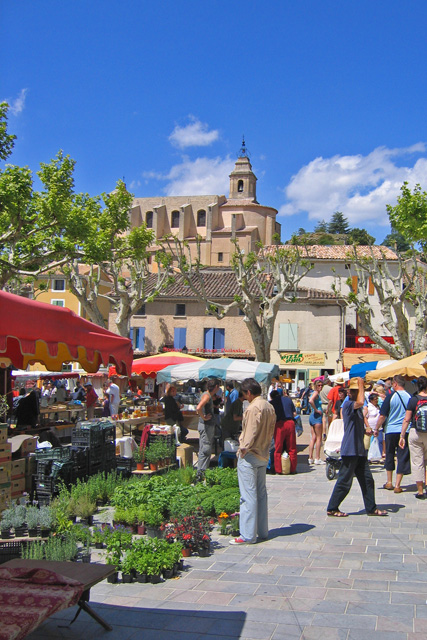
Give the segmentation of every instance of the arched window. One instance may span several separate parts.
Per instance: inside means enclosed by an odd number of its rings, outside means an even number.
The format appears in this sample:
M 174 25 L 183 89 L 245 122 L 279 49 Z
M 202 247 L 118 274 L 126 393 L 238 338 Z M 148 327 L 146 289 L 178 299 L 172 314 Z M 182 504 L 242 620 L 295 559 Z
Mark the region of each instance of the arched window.
M 243 192 L 244 188 L 244 184 L 243 180 L 239 180 L 238 183 L 238 189 L 237 189 L 239 193 Z
M 153 211 L 147 211 L 146 214 L 146 227 L 148 228 L 152 228 L 153 226 Z
M 179 228 L 180 216 L 180 215 L 179 211 L 172 211 L 171 218 L 171 228 Z
M 206 225 L 206 211 L 204 210 L 199 210 L 197 213 L 197 226 L 200 227 L 205 227 Z

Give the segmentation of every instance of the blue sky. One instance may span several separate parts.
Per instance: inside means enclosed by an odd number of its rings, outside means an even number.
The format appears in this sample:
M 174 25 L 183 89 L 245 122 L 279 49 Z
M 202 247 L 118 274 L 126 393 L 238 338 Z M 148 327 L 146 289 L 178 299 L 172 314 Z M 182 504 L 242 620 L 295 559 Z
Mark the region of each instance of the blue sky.
M 258 202 L 278 209 L 283 241 L 301 226 L 310 231 L 320 219 L 328 220 L 336 209 L 342 211 L 354 226 L 365 227 L 380 243 L 389 230 L 385 204 L 394 202 L 404 179 L 427 190 L 426 48 L 427 3 L 423 0 L 336 0 L 193 1 L 95 0 L 63 2 L 56 0 L 0 0 L 0 99 L 10 102 L 9 130 L 19 136 L 10 162 L 37 170 L 39 162 L 48 162 L 61 148 L 76 160 L 76 189 L 94 194 L 112 190 L 117 180 L 122 177 L 135 196 L 228 194 L 229 176 L 244 134 L 257 180 Z

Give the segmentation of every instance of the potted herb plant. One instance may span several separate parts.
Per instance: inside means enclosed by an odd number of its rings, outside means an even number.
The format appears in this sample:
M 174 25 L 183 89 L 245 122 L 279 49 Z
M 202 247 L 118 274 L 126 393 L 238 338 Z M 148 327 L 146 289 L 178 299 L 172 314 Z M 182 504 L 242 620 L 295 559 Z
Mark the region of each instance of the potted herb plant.
M 161 526 L 164 520 L 162 512 L 156 507 L 152 505 L 147 505 L 145 511 L 144 520 L 148 537 L 161 537 L 162 533 Z
M 145 452 L 139 449 L 135 449 L 132 454 L 134 459 L 136 463 L 136 469 L 141 472 L 144 468 L 144 462 Z
M 40 513 L 39 508 L 33 505 L 26 508 L 26 521 L 28 528 L 28 535 L 31 537 L 37 537 L 39 521 L 40 521 Z
M 160 458 L 159 450 L 155 443 L 152 443 L 146 448 L 145 453 L 145 459 L 149 465 L 151 471 L 155 471 L 158 469 L 158 465 Z
M 82 495 L 79 500 L 76 506 L 76 515 L 80 517 L 80 522 L 86 524 L 90 526 L 93 524 L 93 516 L 97 508 L 96 503 L 91 500 L 89 496 L 85 495 Z
M 15 505 L 12 509 L 12 526 L 15 532 L 15 537 L 21 537 L 25 535 L 27 531 L 27 527 L 25 523 L 26 513 L 26 507 L 23 505 Z
M 128 550 L 121 562 L 122 578 L 123 583 L 132 583 L 134 579 L 136 566 L 136 561 L 135 554 L 132 550 Z
M 41 532 L 41 536 L 45 537 L 49 536 L 53 526 L 54 518 L 52 510 L 49 506 L 42 506 L 39 510 L 39 524 Z
M 13 509 L 9 508 L 4 510 L 1 517 L 0 527 L 1 531 L 1 535 L 2 539 L 9 539 L 11 535 L 12 521 L 12 517 Z

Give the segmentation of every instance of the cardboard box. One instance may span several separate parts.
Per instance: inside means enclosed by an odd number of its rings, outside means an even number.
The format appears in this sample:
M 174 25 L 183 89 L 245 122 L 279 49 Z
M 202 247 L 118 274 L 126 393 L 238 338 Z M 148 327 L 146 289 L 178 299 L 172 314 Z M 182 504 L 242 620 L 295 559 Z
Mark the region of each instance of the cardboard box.
M 25 474 L 30 476 L 36 473 L 37 469 L 37 463 L 36 458 L 34 454 L 29 454 L 25 459 L 26 466 L 25 470 Z
M 19 479 L 11 481 L 11 495 L 13 499 L 17 494 L 21 494 L 26 491 L 25 490 L 25 477 Z
M 179 466 L 185 467 L 193 465 L 193 447 L 188 444 L 182 444 L 177 447 L 176 452 L 177 457 L 181 459 L 181 465 Z
M 12 453 L 13 459 L 17 459 L 22 458 L 35 451 L 37 442 L 37 437 L 22 434 L 9 438 L 8 441 L 12 447 Z
M 11 484 L 12 483 L 8 482 L 6 483 L 2 483 L 0 486 L 0 511 L 3 511 L 8 505 L 11 499 Z
M 0 444 L 3 444 L 7 442 L 8 432 L 8 425 L 5 423 L 0 423 Z
M 26 468 L 26 458 L 22 458 L 17 460 L 12 460 L 11 464 L 10 462 L 11 468 L 11 478 L 12 480 L 20 478 L 25 476 Z
M 12 453 L 11 444 L 9 443 L 5 443 L 0 445 L 0 464 L 6 462 L 10 462 Z
M 11 479 L 11 463 L 7 462 L 5 463 L 1 463 L 0 466 L 0 485 L 7 483 L 10 483 Z

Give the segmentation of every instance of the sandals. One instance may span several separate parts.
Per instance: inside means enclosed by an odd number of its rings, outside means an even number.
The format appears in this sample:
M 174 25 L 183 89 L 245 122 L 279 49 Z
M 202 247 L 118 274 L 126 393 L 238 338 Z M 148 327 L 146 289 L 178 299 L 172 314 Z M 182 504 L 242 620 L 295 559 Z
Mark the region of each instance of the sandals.
M 371 513 L 367 513 L 368 516 L 376 516 L 381 517 L 388 516 L 388 514 L 386 511 L 382 511 L 377 508 L 372 512 Z
M 348 514 L 340 511 L 338 508 L 337 510 L 335 510 L 327 511 L 327 516 L 334 517 L 348 517 Z
M 388 482 L 383 485 L 383 489 L 390 490 L 394 490 L 394 487 L 392 483 L 391 483 Z

